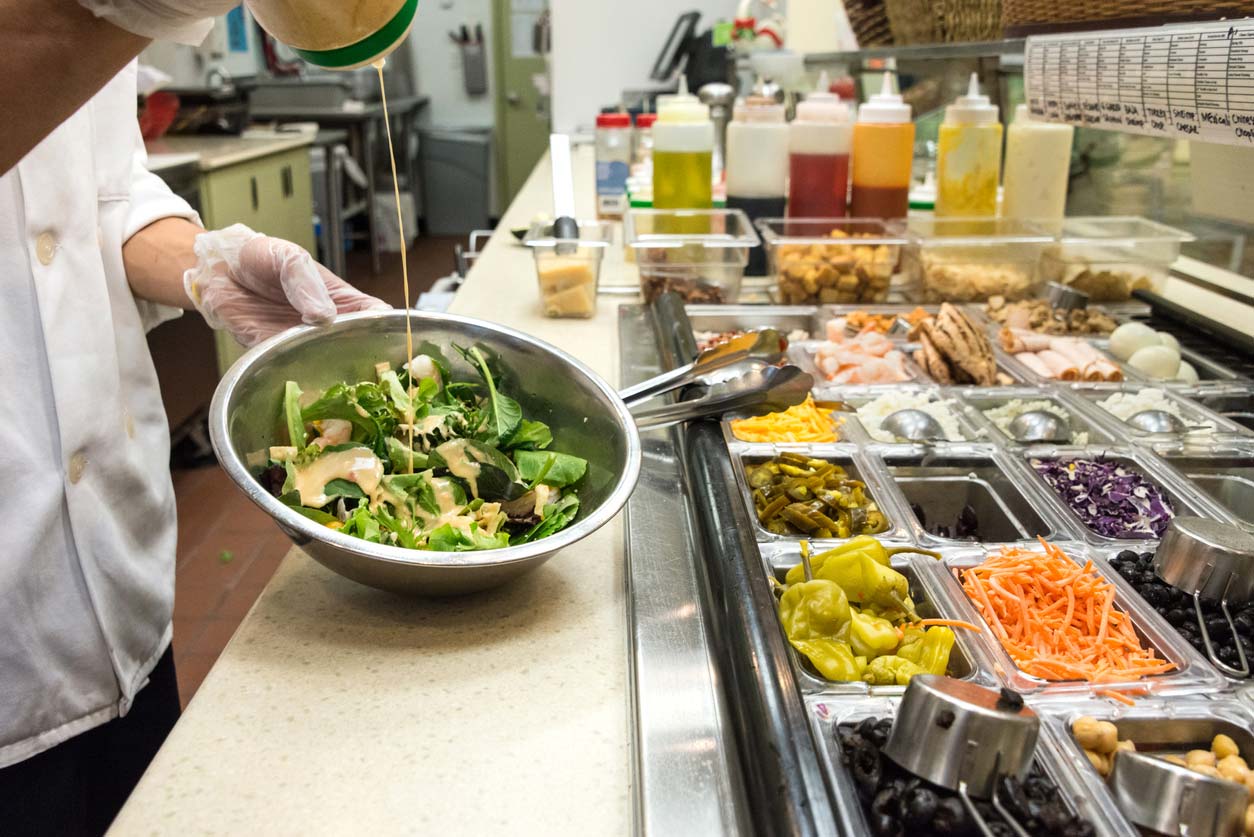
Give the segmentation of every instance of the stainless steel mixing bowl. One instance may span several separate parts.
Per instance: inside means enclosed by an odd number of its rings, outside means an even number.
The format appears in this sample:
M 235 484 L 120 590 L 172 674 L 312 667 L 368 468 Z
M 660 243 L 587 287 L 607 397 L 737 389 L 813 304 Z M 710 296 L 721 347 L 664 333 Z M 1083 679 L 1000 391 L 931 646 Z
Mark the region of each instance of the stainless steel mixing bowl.
M 268 446 L 287 443 L 281 417 L 284 382 L 294 379 L 305 392 L 323 389 L 337 382 L 373 379 L 375 363 L 385 359 L 397 367 L 406 360 L 405 318 L 402 311 L 346 315 L 327 327 L 304 327 L 281 334 L 251 350 L 232 367 L 218 387 L 211 406 L 210 433 L 217 457 L 234 482 L 313 558 L 339 574 L 369 586 L 406 594 L 449 595 L 468 593 L 497 586 L 539 566 L 558 551 L 590 535 L 619 512 L 636 484 L 642 455 L 634 420 L 614 389 L 584 365 L 558 349 L 519 332 L 484 321 L 444 314 L 413 313 L 414 352 L 438 355 L 448 363 L 456 380 L 475 380 L 474 373 L 450 347 L 479 345 L 498 357 L 504 391 L 520 402 L 525 416 L 551 425 L 555 449 L 586 457 L 589 469 L 578 491 L 581 507 L 578 519 L 567 529 L 537 542 L 498 550 L 463 553 L 428 552 L 375 544 L 335 532 L 296 513 L 270 495 L 255 477 Z

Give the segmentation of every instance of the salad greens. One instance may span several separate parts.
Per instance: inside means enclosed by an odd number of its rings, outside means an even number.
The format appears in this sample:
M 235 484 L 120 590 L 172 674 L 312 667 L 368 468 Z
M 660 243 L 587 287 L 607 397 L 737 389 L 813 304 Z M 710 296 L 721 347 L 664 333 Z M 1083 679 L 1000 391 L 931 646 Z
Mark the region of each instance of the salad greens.
M 487 356 L 478 348 L 453 348 L 476 371 L 479 381 L 455 382 L 440 358 L 421 354 L 397 371 L 384 362 L 375 366 L 375 380 L 336 384 L 309 398 L 295 381 L 288 381 L 283 392 L 281 421 L 291 444 L 270 448 L 262 483 L 286 505 L 314 522 L 371 542 L 432 551 L 468 551 L 500 548 L 531 542 L 558 532 L 576 519 L 580 506 L 576 488 L 587 472 L 588 461 L 572 454 L 548 450 L 554 439 L 546 423 L 525 418 L 518 402 L 500 390 Z

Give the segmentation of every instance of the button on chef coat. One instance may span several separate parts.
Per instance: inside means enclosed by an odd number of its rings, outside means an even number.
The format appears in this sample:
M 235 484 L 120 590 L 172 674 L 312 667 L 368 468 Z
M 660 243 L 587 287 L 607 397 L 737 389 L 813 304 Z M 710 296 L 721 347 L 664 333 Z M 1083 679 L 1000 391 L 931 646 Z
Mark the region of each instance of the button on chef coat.
M 198 221 L 191 208 L 144 168 L 144 152 L 136 121 L 136 68 L 133 63 L 0 179 L 0 475 L 0 501 L 6 520 L 0 531 L 0 768 L 15 763 L 126 712 L 171 638 L 176 530 L 167 423 L 144 331 L 177 312 L 135 300 L 123 272 L 122 246 L 129 237 L 154 220 L 175 215 Z

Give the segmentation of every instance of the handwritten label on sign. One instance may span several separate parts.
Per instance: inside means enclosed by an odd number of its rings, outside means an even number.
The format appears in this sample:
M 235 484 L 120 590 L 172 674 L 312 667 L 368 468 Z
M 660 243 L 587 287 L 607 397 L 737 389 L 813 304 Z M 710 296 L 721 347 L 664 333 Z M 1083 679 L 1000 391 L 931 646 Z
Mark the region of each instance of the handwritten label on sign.
M 1254 20 L 1248 20 L 1030 37 L 1026 45 L 1024 70 L 1027 104 L 1035 119 L 1159 136 L 1189 138 L 1227 144 L 1254 145 Z

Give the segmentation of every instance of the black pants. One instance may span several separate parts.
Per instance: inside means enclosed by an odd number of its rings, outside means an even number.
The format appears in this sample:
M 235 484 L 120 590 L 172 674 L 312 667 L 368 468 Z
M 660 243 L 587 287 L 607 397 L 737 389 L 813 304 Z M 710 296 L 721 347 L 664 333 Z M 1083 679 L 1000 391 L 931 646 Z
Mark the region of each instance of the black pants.
M 14 837 L 53 835 L 60 837 L 93 837 L 103 834 L 114 819 L 179 717 L 180 709 L 172 650 L 167 650 L 151 673 L 149 684 L 139 692 L 128 716 L 101 725 L 38 755 L 0 770 L 0 833 Z

